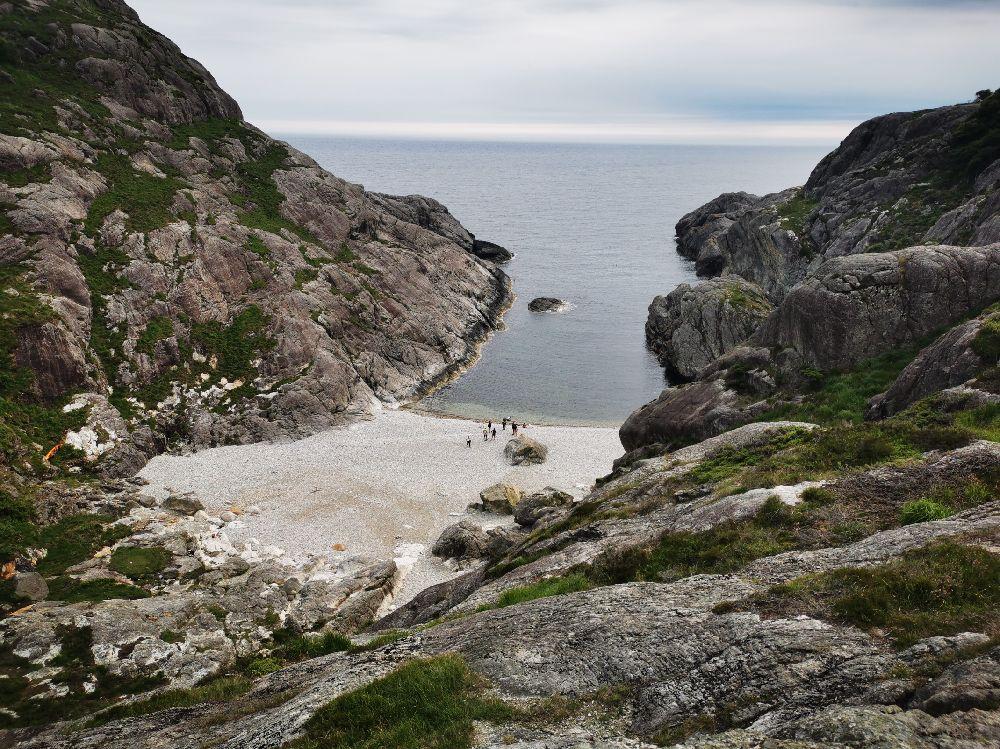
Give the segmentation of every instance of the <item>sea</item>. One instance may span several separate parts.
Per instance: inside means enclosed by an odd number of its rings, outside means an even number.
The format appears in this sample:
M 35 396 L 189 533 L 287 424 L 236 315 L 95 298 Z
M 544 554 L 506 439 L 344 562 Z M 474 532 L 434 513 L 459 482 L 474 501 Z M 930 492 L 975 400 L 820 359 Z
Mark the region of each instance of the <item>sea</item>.
M 278 134 L 331 172 L 371 190 L 393 194 L 423 194 L 439 200 L 477 237 L 501 244 L 515 254 L 504 270 L 512 277 L 517 299 L 505 317 L 506 329 L 494 335 L 484 347 L 478 362 L 459 378 L 424 399 L 420 406 L 433 412 L 494 421 L 507 417 L 530 423 L 618 426 L 633 409 L 656 397 L 669 382 L 643 339 L 649 301 L 683 283 L 696 281 L 693 264 L 677 255 L 673 228 L 681 216 L 723 192 L 741 190 L 761 194 L 801 184 L 830 146 L 721 146 L 483 142 L 368 139 Z M 570 303 L 565 312 L 529 313 L 527 304 L 537 296 L 555 296 Z

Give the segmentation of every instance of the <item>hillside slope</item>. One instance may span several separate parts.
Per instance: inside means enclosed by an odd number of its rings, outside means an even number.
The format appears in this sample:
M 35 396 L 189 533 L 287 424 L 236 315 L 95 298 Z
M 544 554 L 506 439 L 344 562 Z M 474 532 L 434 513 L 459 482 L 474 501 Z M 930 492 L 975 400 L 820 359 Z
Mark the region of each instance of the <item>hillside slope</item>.
M 53 457 L 54 464 L 127 476 L 150 455 L 178 444 L 203 446 L 300 435 L 370 413 L 378 401 L 393 403 L 413 397 L 457 371 L 496 326 L 512 295 L 506 274 L 474 253 L 501 258 L 471 235 L 438 203 L 428 198 L 376 195 L 327 173 L 308 157 L 245 123 L 239 108 L 205 69 L 116 0 L 20 0 L 0 5 L 0 283 L 1 412 L 5 423 L 0 448 L 10 464 L 34 463 L 69 433 L 67 443 Z

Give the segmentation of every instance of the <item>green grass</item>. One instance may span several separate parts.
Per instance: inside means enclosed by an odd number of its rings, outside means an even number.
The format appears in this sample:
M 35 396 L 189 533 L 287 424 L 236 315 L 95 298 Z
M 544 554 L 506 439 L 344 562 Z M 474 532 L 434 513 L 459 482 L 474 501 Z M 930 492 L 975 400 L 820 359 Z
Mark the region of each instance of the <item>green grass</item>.
M 582 591 L 593 588 L 595 584 L 582 573 L 573 573 L 565 576 L 544 579 L 533 584 L 505 590 L 498 598 L 496 604 L 484 606 L 481 610 L 485 610 L 493 608 L 502 608 L 542 598 Z
M 468 749 L 472 744 L 475 721 L 483 720 L 499 723 L 516 719 L 516 711 L 501 701 L 484 696 L 484 686 L 458 655 L 445 655 L 408 663 L 388 675 L 361 688 L 340 696 L 317 711 L 304 726 L 305 735 L 290 745 L 289 749 Z
M 841 569 L 800 578 L 774 588 L 751 601 L 753 607 L 784 615 L 806 614 L 885 633 L 900 647 L 906 647 L 926 637 L 970 631 L 983 632 L 992 637 L 1000 636 L 1000 556 L 982 548 L 944 541 L 905 554 L 896 561 L 868 569 Z
M 955 512 L 947 505 L 930 498 L 924 498 L 911 501 L 903 505 L 900 512 L 900 525 L 907 525 L 947 518 Z
M 792 527 L 795 521 L 794 511 L 772 496 L 756 515 L 749 520 L 728 522 L 704 532 L 667 532 L 652 546 L 625 547 L 605 553 L 592 567 L 588 577 L 602 585 L 615 584 L 636 581 L 673 581 L 696 574 L 721 574 L 736 571 L 752 561 L 796 548 L 799 544 Z
M 151 319 L 145 327 L 137 342 L 137 351 L 153 356 L 155 350 L 155 346 L 158 341 L 170 338 L 174 336 L 173 324 L 170 318 L 166 316 L 158 316 Z
M 301 290 L 303 286 L 315 280 L 318 276 L 318 271 L 314 268 L 307 269 L 296 270 L 294 276 L 294 289 Z
M 142 716 L 168 709 L 189 707 L 200 704 L 216 702 L 225 702 L 240 696 L 248 691 L 252 685 L 251 681 L 241 676 L 216 678 L 201 685 L 186 689 L 174 689 L 158 693 L 146 699 L 111 707 L 99 713 L 86 723 L 87 728 L 106 724 L 112 721 Z
M 136 586 L 105 579 L 99 579 L 84 581 L 66 576 L 60 576 L 48 580 L 49 592 L 48 599 L 62 601 L 67 603 L 96 602 L 115 599 L 135 600 L 150 597 L 150 593 L 144 589 Z
M 815 388 L 812 392 L 807 392 L 801 403 L 784 404 L 770 410 L 759 417 L 757 421 L 771 421 L 784 419 L 806 421 L 823 425 L 830 425 L 846 421 L 857 423 L 862 421 L 868 400 L 888 388 L 928 341 L 924 341 L 915 345 L 899 349 L 862 362 L 852 371 L 841 373 L 823 373 L 813 370 L 804 373 L 814 382 Z
M 97 197 L 91 204 L 84 226 L 86 233 L 94 237 L 108 215 L 119 208 L 129 215 L 125 225 L 130 231 L 147 232 L 163 227 L 176 219 L 170 210 L 176 192 L 187 186 L 185 182 L 172 176 L 158 177 L 135 169 L 128 158 L 115 154 L 103 154 L 98 157 L 95 169 L 103 175 L 109 184 L 108 190 Z
M 768 302 L 766 298 L 758 294 L 748 294 L 739 284 L 729 284 L 726 289 L 725 297 L 729 304 L 733 307 L 765 314 L 772 310 L 772 305 Z
M 799 238 L 804 255 L 811 256 L 816 251 L 808 232 L 807 220 L 809 216 L 818 205 L 818 201 L 808 198 L 801 189 L 794 197 L 777 207 L 777 211 L 783 226 L 793 232 Z
M 284 168 L 288 157 L 287 149 L 279 143 L 269 143 L 262 154 L 248 161 L 237 165 L 237 174 L 241 187 L 241 192 L 245 209 L 239 213 L 241 223 L 250 228 L 254 228 L 280 235 L 283 228 L 307 241 L 318 243 L 315 237 L 307 230 L 282 216 L 280 210 L 285 198 L 278 189 L 273 177 L 274 170 Z
M 197 323 L 192 326 L 191 337 L 192 341 L 207 358 L 217 357 L 216 374 L 231 381 L 252 379 L 256 369 L 252 362 L 264 352 L 274 347 L 275 343 L 265 332 L 269 319 L 256 305 L 250 305 L 237 314 L 228 326 L 215 322 Z
M 69 567 L 91 558 L 96 551 L 132 533 L 125 525 L 108 525 L 112 520 L 110 516 L 87 514 L 80 514 L 65 518 L 54 524 L 42 528 L 39 533 L 39 545 L 47 550 L 46 556 L 37 563 L 37 570 L 46 577 L 60 575 Z
M 758 465 L 767 457 L 794 445 L 801 444 L 811 436 L 809 430 L 801 428 L 793 428 L 784 430 L 776 431 L 761 444 L 742 448 L 730 447 L 723 448 L 714 456 L 702 461 L 688 473 L 688 478 L 696 484 L 713 483 L 721 481 L 736 474 L 746 467 Z
M 335 652 L 345 652 L 351 650 L 353 646 L 352 641 L 343 634 L 335 632 L 328 632 L 320 635 L 300 635 L 283 638 L 278 634 L 278 645 L 272 653 L 273 656 L 287 662 L 292 662 L 319 657 Z
M 155 578 L 157 574 L 168 566 L 172 558 L 171 553 L 162 547 L 143 547 L 123 546 L 115 549 L 111 555 L 109 562 L 109 568 L 134 580 L 145 580 Z
M 995 366 L 1000 362 L 1000 316 L 990 316 L 982 325 L 973 340 L 972 347 L 975 352 L 986 365 Z

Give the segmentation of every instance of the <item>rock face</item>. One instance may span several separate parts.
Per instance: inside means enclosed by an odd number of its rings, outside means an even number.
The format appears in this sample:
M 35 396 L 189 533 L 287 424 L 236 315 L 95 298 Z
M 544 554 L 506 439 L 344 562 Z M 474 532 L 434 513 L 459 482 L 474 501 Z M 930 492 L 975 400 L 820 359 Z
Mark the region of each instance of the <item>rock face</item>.
M 18 333 L 16 350 L 0 350 L 2 360 L 22 368 L 35 405 L 55 412 L 74 397 L 88 402 L 76 415 L 81 423 L 94 413 L 93 398 L 105 398 L 102 420 L 87 424 L 100 439 L 80 461 L 106 463 L 110 472 L 125 473 L 168 444 L 202 446 L 302 435 L 371 413 L 373 403 L 409 400 L 464 366 L 512 300 L 509 281 L 494 263 L 507 257 L 503 248 L 472 237 L 441 204 L 427 198 L 369 193 L 322 170 L 313 160 L 245 123 L 239 108 L 200 64 L 183 55 L 173 43 L 145 26 L 124 2 L 107 0 L 95 11 L 65 0 L 7 6 L 2 12 L 17 22 L 4 24 L 5 69 L 17 74 L 15 82 L 0 83 L 11 107 L 0 128 L 0 262 L 13 271 L 4 277 L 5 318 Z M 21 449 L 30 454 L 38 435 L 18 434 Z M 45 434 L 43 454 L 59 439 Z
M 504 448 L 504 457 L 508 463 L 515 466 L 524 465 L 541 464 L 547 459 L 548 448 L 538 441 L 526 436 L 520 435 L 509 440 Z
M 565 308 L 568 304 L 563 300 L 552 297 L 538 297 L 529 302 L 528 307 L 530 311 L 538 313 L 551 312 L 558 312 Z
M 701 369 L 695 382 L 665 389 L 658 398 L 633 412 L 620 427 L 621 444 L 629 451 L 658 443 L 674 447 L 709 437 L 756 419 L 774 405 L 796 398 L 813 385 L 802 373 L 849 371 L 866 360 L 913 345 L 939 329 L 959 323 L 1000 299 L 1000 244 L 972 247 L 926 246 L 885 253 L 851 255 L 830 260 L 792 290 L 743 346 L 736 347 Z M 904 391 L 912 387 L 914 399 L 938 389 L 937 383 L 960 384 L 988 364 L 968 349 L 975 334 L 967 329 L 953 332 L 908 372 L 884 406 L 874 406 L 871 415 L 892 413 L 893 403 L 910 403 Z M 928 367 L 929 361 L 954 357 L 947 365 Z M 956 341 L 964 341 L 965 349 L 955 350 Z
M 879 419 L 894 415 L 926 396 L 969 381 L 985 367 L 996 363 L 985 360 L 975 349 L 976 340 L 987 323 L 995 318 L 995 314 L 987 314 L 955 327 L 945 333 L 924 349 L 905 367 L 887 391 L 869 400 L 866 418 Z
M 775 302 L 826 259 L 852 254 L 891 251 L 919 244 L 984 245 L 1000 241 L 1000 154 L 984 140 L 997 125 L 1000 97 L 996 92 L 973 103 L 877 117 L 858 126 L 841 144 L 815 167 L 805 186 L 762 197 L 741 193 L 727 193 L 683 217 L 677 224 L 678 252 L 695 260 L 699 276 L 735 273 L 761 286 Z
M 793 349 L 809 364 L 821 370 L 847 370 L 865 359 L 899 348 L 975 313 L 1000 298 L 1000 243 L 986 246 L 962 248 L 937 246 L 914 248 L 886 253 L 853 255 L 828 261 L 804 282 L 791 290 L 770 322 L 750 341 L 758 345 Z
M 650 305 L 646 326 L 646 340 L 672 379 L 689 380 L 712 361 L 746 341 L 773 310 L 773 306 L 759 288 L 737 276 L 726 276 L 695 285 L 681 284 L 667 296 L 657 296 Z

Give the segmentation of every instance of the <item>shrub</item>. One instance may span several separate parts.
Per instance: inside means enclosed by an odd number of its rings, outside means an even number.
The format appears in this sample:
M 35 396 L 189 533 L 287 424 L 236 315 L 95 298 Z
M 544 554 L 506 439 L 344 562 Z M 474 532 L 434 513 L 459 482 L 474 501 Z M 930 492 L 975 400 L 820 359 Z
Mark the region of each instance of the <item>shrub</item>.
M 290 745 L 290 749 L 468 749 L 472 743 L 475 721 L 501 722 L 515 719 L 517 711 L 500 701 L 483 696 L 484 686 L 458 655 L 444 655 L 428 659 L 411 661 L 384 677 L 335 699 L 316 712 L 304 725 L 305 735 Z
M 287 661 L 296 661 L 319 657 L 334 652 L 344 652 L 350 650 L 353 644 L 349 638 L 339 632 L 329 632 L 318 635 L 306 635 L 288 636 L 278 631 L 275 636 L 280 645 L 273 651 L 275 656 Z
M 991 366 L 996 366 L 1000 360 L 1000 316 L 994 316 L 989 318 L 983 323 L 972 342 L 972 348 L 984 363 Z
M 251 682 L 242 676 L 218 678 L 200 685 L 187 689 L 178 689 L 161 692 L 147 699 L 112 707 L 98 714 L 85 725 L 89 727 L 105 724 L 112 721 L 145 715 L 172 708 L 187 707 L 202 703 L 228 701 L 245 693 L 251 687 Z
M 905 525 L 931 521 L 945 518 L 953 514 L 953 510 L 944 504 L 929 498 L 922 498 L 904 504 L 900 512 L 900 524 Z
M 593 587 L 593 583 L 583 574 L 574 573 L 566 576 L 545 579 L 531 585 L 513 588 L 505 591 L 499 596 L 494 607 L 488 606 L 484 608 L 501 608 L 541 598 L 587 590 Z

